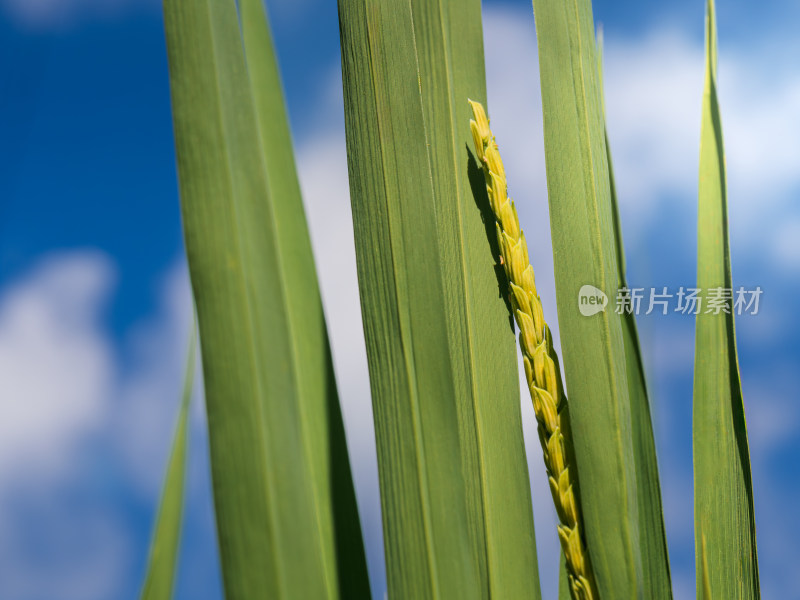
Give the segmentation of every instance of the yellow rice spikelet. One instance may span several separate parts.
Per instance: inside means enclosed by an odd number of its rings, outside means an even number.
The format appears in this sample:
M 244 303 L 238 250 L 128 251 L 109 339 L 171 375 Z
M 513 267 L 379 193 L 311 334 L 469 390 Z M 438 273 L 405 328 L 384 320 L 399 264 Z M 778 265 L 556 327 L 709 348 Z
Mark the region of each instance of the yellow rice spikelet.
M 574 491 L 574 482 L 570 473 L 569 457 L 564 449 L 572 443 L 569 432 L 562 421 L 566 405 L 550 339 L 550 332 L 545 322 L 540 299 L 536 289 L 533 269 L 530 264 L 526 240 L 520 228 L 516 209 L 507 192 L 507 183 L 503 164 L 483 105 L 469 100 L 475 118 L 469 121 L 476 152 L 484 173 L 490 205 L 496 220 L 497 239 L 510 290 L 509 298 L 514 318 L 520 330 L 519 339 L 528 386 L 538 424 L 539 434 L 552 495 L 559 519 L 558 534 L 565 557 L 572 598 L 576 600 L 599 600 L 585 541 L 582 535 L 582 523 Z

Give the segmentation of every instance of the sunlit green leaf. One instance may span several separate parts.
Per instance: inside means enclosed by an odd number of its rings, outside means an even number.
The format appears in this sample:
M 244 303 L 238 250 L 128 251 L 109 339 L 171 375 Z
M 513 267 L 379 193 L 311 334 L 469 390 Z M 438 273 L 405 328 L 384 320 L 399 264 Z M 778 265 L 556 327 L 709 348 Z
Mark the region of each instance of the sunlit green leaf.
M 732 288 L 728 232 L 726 176 L 720 112 L 717 93 L 717 47 L 714 2 L 708 0 L 706 29 L 706 70 L 702 109 L 699 182 L 698 225 L 698 260 L 697 283 L 702 300 L 696 323 L 693 421 L 696 562 L 698 567 L 697 596 L 704 599 L 731 598 L 750 599 L 760 598 L 751 470 L 745 418 L 736 347 L 733 309 L 730 301 L 728 311 L 714 311 L 709 301 L 715 290 Z
M 296 356 L 300 415 L 316 499 L 318 525 L 323 536 L 326 577 L 333 582 L 337 581 L 342 598 L 368 598 L 369 583 L 361 531 L 325 321 L 308 230 L 295 163 L 288 118 L 285 107 L 276 57 L 262 0 L 239 0 L 244 43 L 265 160 L 266 180 L 273 206 L 274 229 L 280 254 L 293 345 Z
M 189 407 L 191 399 L 195 373 L 197 340 L 195 324 L 193 320 L 191 331 L 184 378 L 182 397 L 161 499 L 154 529 L 146 575 L 141 595 L 141 600 L 168 600 L 172 597 L 176 575 L 180 545 L 184 500 L 184 492 L 186 473 Z
M 225 594 L 228 600 L 257 598 L 348 598 L 368 596 L 366 571 L 323 315 L 301 205 L 277 72 L 267 30 L 260 9 L 243 2 L 244 44 L 235 0 L 165 0 L 165 18 L 185 240 L 200 329 L 216 517 Z
M 486 98 L 480 3 L 476 0 L 412 0 L 413 22 L 434 191 L 445 307 L 460 419 L 461 438 L 467 496 L 468 517 L 473 528 L 483 582 L 493 598 L 538 597 L 539 587 L 530 488 L 522 433 L 515 342 L 505 302 L 507 291 L 505 279 L 494 275 L 499 252 L 480 168 L 471 152 L 470 109 L 465 98 L 482 99 Z
M 375 0 L 339 1 L 349 167 L 360 288 L 373 396 L 381 484 L 389 595 L 398 598 L 539 598 L 530 492 L 522 438 L 514 337 L 495 267 L 497 250 L 490 245 L 495 232 L 485 229 L 480 212 L 488 209 L 482 176 L 468 149 L 470 142 L 468 97 L 485 98 L 479 1 L 385 2 Z

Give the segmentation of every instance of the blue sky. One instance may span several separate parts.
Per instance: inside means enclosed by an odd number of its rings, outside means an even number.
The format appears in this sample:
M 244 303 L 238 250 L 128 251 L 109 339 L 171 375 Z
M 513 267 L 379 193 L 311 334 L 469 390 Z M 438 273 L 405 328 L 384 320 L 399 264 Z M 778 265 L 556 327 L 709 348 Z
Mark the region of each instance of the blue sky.
M 136 598 L 178 398 L 189 313 L 189 294 L 183 259 L 163 31 L 158 0 L 0 0 L 0 359 L 0 597 L 12 600 L 128 599 Z M 798 499 L 800 317 L 793 301 L 800 292 L 800 69 L 796 64 L 800 7 L 789 0 L 760 3 L 721 0 L 718 6 L 720 37 L 720 88 L 728 161 L 734 284 L 764 288 L 759 315 L 739 318 L 737 332 L 752 454 L 764 597 L 791 597 L 795 564 L 800 558 L 800 516 L 790 509 Z M 605 0 L 594 5 L 606 34 L 606 94 L 632 286 L 691 286 L 694 280 L 697 164 L 702 76 L 703 1 L 652 3 Z M 384 590 L 376 468 L 363 339 L 351 333 L 360 329 L 344 147 L 336 6 L 332 0 L 268 0 L 290 113 L 304 193 L 330 327 L 375 591 Z M 556 322 L 533 19 L 529 2 L 522 0 L 483 4 L 490 109 L 533 258 L 547 319 Z M 646 316 L 639 321 L 650 379 L 676 597 L 693 596 L 691 425 L 693 320 L 682 315 Z M 220 599 L 201 402 L 195 402 L 187 516 L 178 598 Z M 523 401 L 545 598 L 553 598 L 557 545 L 531 408 Z

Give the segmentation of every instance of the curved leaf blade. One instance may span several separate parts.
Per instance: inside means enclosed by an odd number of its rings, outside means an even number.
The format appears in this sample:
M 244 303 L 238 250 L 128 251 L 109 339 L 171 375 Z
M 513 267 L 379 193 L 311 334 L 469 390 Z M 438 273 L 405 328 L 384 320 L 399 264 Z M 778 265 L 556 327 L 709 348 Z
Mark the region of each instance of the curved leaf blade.
M 498 295 L 486 234 L 470 190 L 467 147 L 469 137 L 466 96 L 485 94 L 481 53 L 465 44 L 480 43 L 479 3 L 339 1 L 349 169 L 360 286 L 375 416 L 390 598 L 486 597 L 494 586 L 525 586 L 528 597 L 538 591 L 535 572 L 522 573 L 518 566 L 534 557 L 531 515 L 518 517 L 530 503 L 519 425 L 518 385 L 514 371 L 513 338 L 505 320 L 506 310 Z M 530 545 L 492 577 L 492 561 L 512 548 L 497 551 L 512 522 L 520 529 L 512 534 Z M 520 582 L 500 583 L 504 567 L 523 576 Z M 500 503 L 496 494 L 501 485 L 513 494 Z M 487 394 L 492 373 L 500 387 Z M 482 349 L 497 343 L 495 359 Z M 508 434 L 508 440 L 488 439 L 502 431 Z M 479 333 L 496 325 L 500 327 L 481 338 Z
M 700 290 L 701 310 L 696 319 L 693 425 L 696 561 L 698 565 L 697 598 L 759 598 L 760 594 L 750 457 L 735 338 L 733 307 L 728 312 L 707 312 L 707 301 L 712 289 L 732 289 L 727 216 L 727 196 L 724 151 L 716 81 L 717 47 L 714 1 L 709 0 L 707 6 L 706 29 L 706 72 L 703 98 L 698 201 L 698 263 L 697 286 Z
M 193 318 L 187 356 L 182 395 L 177 424 L 175 431 L 162 493 L 155 525 L 148 564 L 140 600 L 168 600 L 172 598 L 179 554 L 183 513 L 188 439 L 188 418 L 195 372 L 197 339 L 195 323 Z
M 313 360 L 298 349 L 298 342 L 326 344 L 322 311 L 308 313 L 306 327 L 298 327 L 296 293 L 297 278 L 287 278 L 288 256 L 303 252 L 305 239 L 287 241 L 278 235 L 279 202 L 300 202 L 285 183 L 270 181 L 250 76 L 251 66 L 245 56 L 235 0 L 165 0 L 164 7 L 185 240 L 200 329 L 216 515 L 225 595 L 230 600 L 258 597 L 283 598 L 338 598 L 344 585 L 335 559 L 338 524 L 320 515 L 339 513 L 325 501 L 324 483 L 349 472 L 342 466 L 347 454 L 333 452 L 336 418 L 325 411 L 316 418 L 329 419 L 321 439 L 332 441 L 323 460 L 316 453 L 306 416 L 320 404 L 329 409 L 336 394 L 326 347 L 318 349 Z M 319 292 L 314 282 L 304 289 L 316 306 Z M 335 474 L 315 470 L 323 461 Z M 323 398 L 308 399 L 313 387 Z M 304 281 L 315 282 L 314 276 L 306 273 Z M 279 151 L 291 153 L 291 147 L 285 144 Z M 354 532 L 352 524 L 340 530 Z
M 434 191 L 445 307 L 451 357 L 458 401 L 462 459 L 467 489 L 467 509 L 483 589 L 493 598 L 538 598 L 540 593 L 530 486 L 522 430 L 516 352 L 516 341 L 506 305 L 507 283 L 499 263 L 492 215 L 480 169 L 471 151 L 470 110 L 466 98 L 482 99 L 486 96 L 480 0 L 411 0 L 422 101 Z
M 291 337 L 297 368 L 300 417 L 315 499 L 317 522 L 326 550 L 323 554 L 327 579 L 338 582 L 338 595 L 343 598 L 368 598 L 370 593 L 365 552 L 348 454 L 331 353 L 312 249 L 295 162 L 288 117 L 283 96 L 280 75 L 263 0 L 239 0 L 245 54 L 251 81 L 269 195 L 273 200 L 274 233 L 280 253 Z

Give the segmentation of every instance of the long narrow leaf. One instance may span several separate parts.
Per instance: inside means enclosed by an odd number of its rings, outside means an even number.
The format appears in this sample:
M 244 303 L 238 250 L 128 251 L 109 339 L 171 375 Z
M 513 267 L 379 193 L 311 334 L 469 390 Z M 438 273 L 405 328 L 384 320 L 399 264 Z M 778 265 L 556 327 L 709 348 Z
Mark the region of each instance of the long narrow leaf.
M 265 160 L 266 182 L 273 203 L 274 233 L 279 247 L 291 335 L 297 368 L 301 419 L 316 501 L 318 524 L 326 550 L 323 554 L 327 579 L 337 581 L 341 598 L 368 598 L 370 594 L 366 560 L 356 502 L 324 314 L 292 147 L 291 135 L 280 82 L 280 77 L 263 0 L 239 0 L 244 44 Z
M 200 329 L 216 515 L 224 587 L 227 600 L 255 598 L 338 598 L 347 587 L 337 567 L 338 524 L 323 515 L 339 513 L 326 502 L 324 484 L 344 475 L 346 457 L 332 440 L 325 456 L 332 473 L 319 473 L 317 467 L 323 463 L 309 437 L 320 432 L 308 429 L 307 414 L 321 405 L 335 432 L 338 416 L 329 416 L 335 393 L 326 349 L 317 350 L 316 359 L 307 359 L 297 342 L 325 344 L 324 324 L 319 308 L 298 318 L 296 279 L 286 277 L 296 246 L 276 232 L 282 214 L 277 203 L 300 201 L 282 184 L 269 179 L 249 71 L 253 69 L 246 61 L 235 0 L 165 0 L 165 18 L 185 240 Z M 303 292 L 318 297 L 316 286 L 311 283 Z M 301 255 L 307 242 L 301 238 L 297 246 Z M 296 327 L 299 318 L 308 319 L 305 328 Z M 341 530 L 353 532 L 357 529 L 350 524 Z M 309 398 L 313 388 L 322 398 Z M 292 148 L 284 145 L 280 151 L 290 153 Z M 297 268 L 311 268 L 307 261 Z
M 579 291 L 587 284 L 614 296 L 619 279 L 616 253 L 593 20 L 590 0 L 534 0 L 544 119 L 545 150 L 559 322 L 574 447 L 577 463 L 580 501 L 584 517 L 586 542 L 601 598 L 639 598 L 644 592 L 639 535 L 639 522 L 631 414 L 621 318 L 611 308 L 587 317 L 579 312 Z
M 384 527 L 389 598 L 484 598 L 488 594 L 480 532 L 473 520 L 480 513 L 475 504 L 468 508 L 466 497 L 482 488 L 469 479 L 478 475 L 478 465 L 463 473 L 470 460 L 461 456 L 464 447 L 475 457 L 481 442 L 464 434 L 472 427 L 464 418 L 478 418 L 463 409 L 475 392 L 469 390 L 476 370 L 485 368 L 454 353 L 451 341 L 465 334 L 453 329 L 467 326 L 449 314 L 464 315 L 465 289 L 473 276 L 453 273 L 465 266 L 462 258 L 445 263 L 439 211 L 474 220 L 477 215 L 463 210 L 468 196 L 461 175 L 437 181 L 431 167 L 431 155 L 449 172 L 466 168 L 466 146 L 455 102 L 467 103 L 444 90 L 427 90 L 430 85 L 440 86 L 443 79 L 432 70 L 449 68 L 430 54 L 421 61 L 433 60 L 420 71 L 417 52 L 447 51 L 440 33 L 420 29 L 419 36 L 435 36 L 416 45 L 411 3 L 376 0 L 339 0 L 348 159 L 359 279 L 375 418 Z M 466 233 L 474 239 L 474 221 L 469 229 L 448 222 L 448 254 L 462 246 L 456 239 Z M 434 116 L 446 120 L 437 131 L 442 138 L 429 138 L 425 122 Z M 444 201 L 447 208 L 437 206 L 436 190 L 443 185 L 457 195 Z M 475 266 L 492 269 L 487 256 Z M 478 247 L 486 251 L 485 236 Z M 445 18 L 440 23 L 449 30 L 450 25 Z M 499 369 L 502 382 L 508 371 Z
M 180 545 L 184 499 L 186 471 L 189 408 L 192 395 L 195 372 L 197 339 L 195 322 L 193 318 L 187 357 L 181 402 L 161 499 L 154 529 L 148 565 L 140 600 L 168 600 L 172 598 Z
M 735 339 L 734 317 L 729 301 L 727 311 L 714 310 L 708 301 L 721 290 L 732 289 L 728 233 L 726 175 L 720 113 L 716 87 L 717 48 L 714 0 L 707 3 L 706 42 L 706 72 L 703 99 L 699 178 L 697 287 L 701 290 L 701 308 L 696 318 L 693 424 L 696 562 L 698 566 L 697 598 L 734 598 L 751 599 L 760 597 L 750 458 Z
M 481 587 L 496 598 L 539 598 L 539 587 L 530 486 L 522 432 L 515 340 L 505 302 L 508 292 L 506 281 L 495 274 L 497 250 L 492 216 L 478 164 L 470 151 L 469 108 L 466 98 L 484 99 L 485 83 L 480 0 L 411 0 L 424 117 L 434 189 L 444 303 L 458 404 L 468 512 L 482 580 Z
M 637 499 L 639 508 L 639 529 L 644 578 L 650 599 L 672 599 L 671 578 L 655 443 L 646 379 L 635 316 L 631 310 L 622 313 L 622 330 L 631 409 L 631 422 L 633 434 L 633 447 L 636 466 Z M 626 264 L 618 201 L 607 129 L 604 124 L 604 134 L 607 156 L 612 214 L 618 273 L 618 289 L 627 289 Z M 598 68 L 600 75 L 601 94 L 603 90 L 602 37 L 598 39 Z

